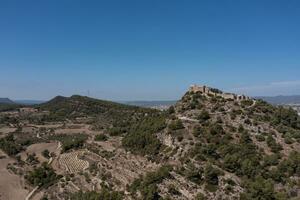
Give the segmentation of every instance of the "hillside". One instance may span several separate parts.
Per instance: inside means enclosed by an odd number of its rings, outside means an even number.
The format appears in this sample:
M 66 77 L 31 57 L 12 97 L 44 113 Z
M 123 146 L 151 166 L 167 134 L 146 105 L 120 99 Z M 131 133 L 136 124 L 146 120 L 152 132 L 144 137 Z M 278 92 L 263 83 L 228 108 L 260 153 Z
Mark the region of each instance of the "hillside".
M 165 149 L 157 144 L 155 146 L 160 148 L 159 153 L 150 150 L 151 155 L 157 155 L 159 162 L 168 161 L 164 164 L 176 163 L 164 176 L 158 183 L 156 190 L 158 194 L 171 199 L 272 199 L 289 199 L 299 197 L 299 185 L 300 153 L 300 118 L 294 110 L 273 106 L 263 101 L 246 98 L 240 100 L 237 95 L 227 94 L 215 89 L 207 90 L 203 92 L 196 91 L 192 87 L 174 107 L 169 108 L 169 115 L 166 120 L 167 126 L 163 129 L 159 129 L 156 135 Z M 153 190 L 152 185 L 147 183 L 148 176 L 155 176 L 154 174 L 149 175 L 138 180 L 138 184 L 134 182 L 134 191 L 139 191 L 146 196 Z M 146 149 L 141 146 L 137 149 L 136 143 L 139 139 L 138 133 L 130 146 L 131 151 L 142 152 Z M 125 147 L 127 136 L 125 136 Z
M 42 111 L 49 111 L 49 115 L 44 119 L 47 121 L 63 121 L 67 119 L 70 120 L 80 118 L 87 118 L 96 126 L 102 127 L 103 126 L 108 126 L 112 124 L 122 124 L 129 123 L 138 119 L 146 113 L 153 113 L 157 112 L 155 110 L 122 104 L 109 101 L 101 100 L 78 95 L 74 95 L 69 97 L 58 96 L 47 102 L 36 106 L 35 107 Z
M 21 107 L 21 104 L 19 104 L 15 102 L 8 98 L 0 98 L 0 112 L 5 111 L 9 111 L 16 110 L 16 109 Z
M 180 156 L 182 166 L 181 173 L 186 174 L 186 178 L 189 179 L 189 174 L 200 173 L 198 178 L 192 176 L 190 181 L 197 182 L 204 191 L 204 196 L 210 196 L 210 199 L 215 199 L 227 197 L 232 199 L 235 195 L 241 199 L 284 199 L 291 198 L 298 195 L 299 187 L 286 183 L 293 180 L 298 183 L 299 175 L 298 170 L 300 166 L 299 160 L 300 119 L 296 112 L 290 109 L 286 109 L 282 107 L 275 107 L 265 102 L 259 100 L 257 101 L 252 99 L 239 101 L 218 97 L 212 94 L 205 94 L 198 92 L 189 91 L 184 96 L 174 107 L 174 116 L 178 121 L 170 122 L 169 127 L 173 123 L 183 123 L 183 128 L 179 129 L 179 136 L 178 130 L 170 131 L 175 137 L 173 145 L 177 148 L 181 149 Z M 212 170 L 213 175 L 211 180 L 205 180 L 205 171 L 208 167 Z M 291 190 L 296 193 L 291 195 Z
M 79 96 L 63 97 L 59 96 L 46 103 L 37 106 L 39 112 L 18 116 L 0 113 L 0 124 L 6 132 L 0 140 L 0 147 L 12 161 L 8 168 L 26 180 L 26 187 L 32 189 L 38 185 L 39 189 L 36 196 L 40 195 L 48 199 L 69 199 L 73 200 L 112 199 L 169 200 L 238 199 L 245 200 L 260 199 L 271 200 L 300 199 L 300 119 L 296 112 L 291 109 L 272 105 L 260 100 L 255 100 L 245 96 L 226 93 L 214 88 L 193 86 L 177 103 L 166 111 L 160 111 Z M 9 132 L 11 126 L 19 127 Z M 49 159 L 49 164 L 41 164 Z M 45 117 L 41 123 L 41 116 Z
M 36 106 L 40 109 L 43 110 L 47 110 L 54 113 L 59 113 L 65 117 L 67 115 L 71 117 L 74 117 L 82 115 L 88 116 L 93 115 L 104 113 L 108 111 L 117 110 L 122 110 L 126 111 L 133 110 L 131 111 L 140 110 L 147 110 L 134 106 L 130 106 L 109 101 L 101 100 L 83 96 L 76 95 L 72 95 L 74 96 L 68 97 L 58 96 L 47 102 Z
M 0 98 L 0 104 L 14 104 L 16 103 L 8 98 Z
M 21 107 L 21 105 L 17 104 L 10 104 L 0 103 L 0 112 L 5 111 L 9 111 L 16 110 L 16 109 Z
M 20 107 L 21 107 L 21 105 L 16 103 L 8 98 L 0 98 L 0 112 L 3 111 L 9 111 L 14 110 Z

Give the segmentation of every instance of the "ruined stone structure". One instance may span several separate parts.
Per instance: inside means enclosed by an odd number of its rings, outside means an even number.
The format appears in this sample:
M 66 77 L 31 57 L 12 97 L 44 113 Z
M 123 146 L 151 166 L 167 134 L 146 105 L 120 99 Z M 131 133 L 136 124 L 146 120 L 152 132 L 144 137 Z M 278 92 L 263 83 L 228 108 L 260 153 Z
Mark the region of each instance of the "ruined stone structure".
M 222 93 L 221 96 L 225 99 L 232 99 L 232 100 L 236 99 L 236 95 L 231 93 Z
M 206 95 L 210 95 L 219 96 L 225 99 L 237 100 L 240 101 L 244 100 L 248 100 L 251 99 L 247 96 L 243 95 L 238 95 L 231 93 L 224 93 L 221 91 L 217 89 L 212 88 L 205 86 L 191 85 L 190 89 L 189 90 L 190 92 L 194 92 L 194 93 L 198 92 L 202 93 Z
M 23 107 L 25 108 L 21 108 L 20 107 L 19 112 L 24 113 L 33 113 L 39 111 L 37 109 L 28 107 Z
M 197 92 L 206 93 L 206 88 L 208 87 L 205 86 L 191 85 L 190 90 L 191 91 L 196 93 Z

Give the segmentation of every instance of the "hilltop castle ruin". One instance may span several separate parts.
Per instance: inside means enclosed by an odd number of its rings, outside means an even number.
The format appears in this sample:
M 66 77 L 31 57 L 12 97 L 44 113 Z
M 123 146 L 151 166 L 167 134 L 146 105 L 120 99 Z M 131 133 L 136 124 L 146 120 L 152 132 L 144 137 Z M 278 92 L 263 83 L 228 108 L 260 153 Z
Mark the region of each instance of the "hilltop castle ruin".
M 218 89 L 208 87 L 204 85 L 204 86 L 195 85 L 191 85 L 190 89 L 188 90 L 191 92 L 195 92 L 193 93 L 199 92 L 206 95 L 218 96 L 223 98 L 226 99 L 236 100 L 240 101 L 245 100 L 249 100 L 250 98 L 250 97 L 243 95 L 239 95 L 231 93 L 225 93 Z

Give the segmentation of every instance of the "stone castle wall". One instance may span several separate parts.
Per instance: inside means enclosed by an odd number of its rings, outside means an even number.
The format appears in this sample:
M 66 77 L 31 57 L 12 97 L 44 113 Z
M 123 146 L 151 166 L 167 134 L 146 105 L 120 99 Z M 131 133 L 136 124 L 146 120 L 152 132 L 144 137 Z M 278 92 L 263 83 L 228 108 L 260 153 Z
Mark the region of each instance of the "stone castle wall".
M 192 85 L 189 90 L 190 91 L 195 93 L 198 92 L 208 95 L 220 96 L 224 98 L 225 99 L 229 99 L 241 101 L 242 100 L 249 100 L 250 98 L 244 95 L 238 95 L 231 93 L 215 92 L 215 89 L 208 87 L 204 85 L 205 86 Z

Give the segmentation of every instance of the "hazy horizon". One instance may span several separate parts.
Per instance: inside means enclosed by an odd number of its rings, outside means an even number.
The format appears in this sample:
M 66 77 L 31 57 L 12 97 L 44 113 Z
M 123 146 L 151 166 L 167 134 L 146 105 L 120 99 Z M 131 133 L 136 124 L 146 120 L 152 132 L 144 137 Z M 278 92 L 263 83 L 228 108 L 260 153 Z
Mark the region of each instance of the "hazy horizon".
M 120 100 L 108 99 L 95 97 L 86 95 L 81 95 L 83 96 L 85 96 L 98 99 L 104 100 L 113 101 L 121 103 L 132 102 L 158 102 L 160 101 L 164 102 L 173 101 L 177 101 L 181 98 L 175 99 L 151 99 L 153 100 L 145 99 L 138 99 Z M 71 97 L 73 95 L 68 96 L 62 95 L 57 95 L 55 96 L 54 96 L 49 99 L 43 99 L 45 100 L 39 99 L 24 99 L 24 98 L 19 99 L 15 99 L 8 97 L 1 97 L 0 95 L 0 98 L 7 98 L 13 101 L 20 102 L 32 101 L 41 102 L 45 102 L 50 100 L 56 97 L 57 96 Z M 280 95 L 266 96 L 262 95 L 258 96 L 249 96 L 254 98 L 265 97 L 291 97 L 300 96 L 299 94 L 289 95 L 282 95 L 278 94 Z M 81 94 L 72 94 L 75 95 L 79 95 Z

